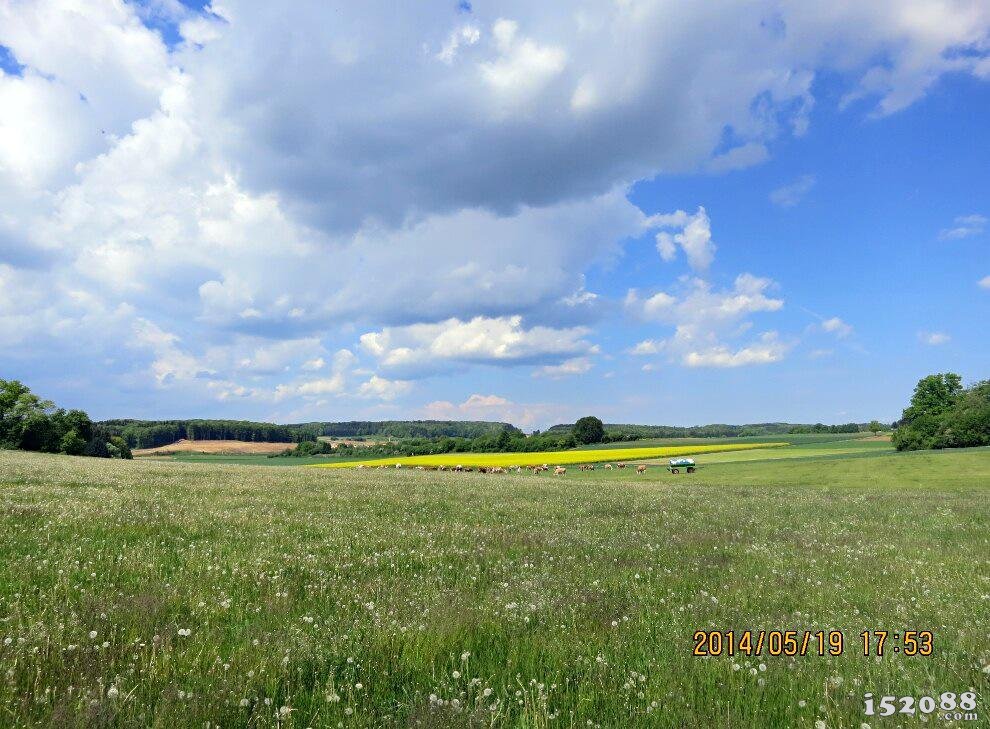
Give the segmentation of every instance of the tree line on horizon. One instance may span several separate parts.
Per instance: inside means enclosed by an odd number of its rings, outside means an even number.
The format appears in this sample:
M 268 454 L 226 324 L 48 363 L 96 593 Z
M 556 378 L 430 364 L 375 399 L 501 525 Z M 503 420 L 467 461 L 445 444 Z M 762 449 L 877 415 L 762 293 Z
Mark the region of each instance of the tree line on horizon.
M 182 439 L 193 440 L 236 440 L 250 442 L 285 443 L 298 443 L 314 441 L 321 437 L 406 439 L 475 438 L 504 431 L 521 435 L 522 431 L 507 423 L 484 421 L 365 421 L 313 422 L 283 425 L 261 422 L 219 419 L 188 419 L 155 421 L 126 419 L 100 421 L 109 431 L 125 439 L 132 448 L 140 449 L 164 446 Z
M 51 401 L 43 400 L 20 381 L 0 379 L 0 448 L 130 459 L 132 448 L 155 448 L 183 439 L 300 443 L 307 447 L 293 449 L 293 456 L 331 452 L 331 447 L 317 444 L 319 437 L 354 438 L 379 437 L 390 441 L 373 445 L 368 453 L 423 455 L 450 452 L 523 452 L 566 449 L 586 444 L 641 440 L 647 438 L 697 438 L 767 436 L 806 433 L 849 433 L 886 430 L 887 426 L 878 422 L 829 425 L 817 424 L 766 423 L 742 425 L 715 424 L 689 427 L 606 424 L 590 415 L 571 425 L 563 424 L 527 435 L 510 423 L 483 421 L 364 421 L 314 422 L 283 425 L 249 421 L 212 419 L 168 420 L 157 421 L 121 419 L 93 422 L 83 410 L 58 408 Z M 958 373 L 940 373 L 921 378 L 901 419 L 893 424 L 892 442 L 898 450 L 932 449 L 990 445 L 990 380 L 979 381 L 965 389 Z

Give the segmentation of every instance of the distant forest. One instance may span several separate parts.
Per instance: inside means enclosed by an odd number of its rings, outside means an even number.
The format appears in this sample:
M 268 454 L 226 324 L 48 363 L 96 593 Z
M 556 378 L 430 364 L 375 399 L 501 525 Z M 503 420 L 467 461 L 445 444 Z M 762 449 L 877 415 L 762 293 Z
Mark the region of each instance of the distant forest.
M 113 435 L 121 437 L 132 448 L 153 448 L 167 445 L 181 439 L 196 440 L 237 440 L 251 442 L 297 442 L 312 441 L 321 436 L 344 438 L 373 437 L 399 439 L 431 439 L 448 438 L 477 439 L 505 432 L 514 438 L 522 435 L 522 431 L 509 423 L 480 421 L 379 421 L 314 422 L 282 425 L 249 421 L 200 419 L 159 421 L 120 419 L 103 421 L 98 424 Z M 867 424 L 824 425 L 820 424 L 763 423 L 744 425 L 730 425 L 718 424 L 688 427 L 605 424 L 605 441 L 639 440 L 649 438 L 762 436 L 801 433 L 841 433 L 867 431 Z M 546 431 L 543 435 L 562 437 L 569 434 L 574 425 L 556 425 Z
M 505 431 L 511 434 L 521 434 L 520 430 L 507 423 L 479 421 L 379 421 L 314 422 L 282 425 L 250 421 L 197 419 L 152 421 L 146 420 L 119 419 L 103 421 L 99 424 L 113 434 L 121 437 L 133 448 L 154 448 L 169 444 L 181 439 L 196 440 L 237 440 L 251 442 L 295 442 L 312 441 L 321 436 L 338 437 L 374 437 L 403 439 L 452 437 L 472 439 Z
M 606 440 L 613 442 L 654 438 L 703 438 L 760 436 L 813 433 L 852 433 L 871 431 L 871 423 L 852 423 L 833 425 L 817 424 L 799 424 L 780 422 L 766 423 L 737 425 L 725 424 L 714 424 L 684 427 L 660 425 L 604 424 Z M 570 424 L 557 424 L 545 431 L 549 434 L 567 434 L 574 426 Z

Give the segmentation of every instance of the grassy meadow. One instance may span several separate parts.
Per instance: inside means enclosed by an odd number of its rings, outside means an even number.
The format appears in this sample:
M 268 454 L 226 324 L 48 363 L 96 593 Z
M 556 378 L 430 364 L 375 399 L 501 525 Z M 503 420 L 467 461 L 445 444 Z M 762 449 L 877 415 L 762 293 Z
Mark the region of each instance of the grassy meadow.
M 983 721 L 990 713 L 990 449 L 895 454 L 884 441 L 825 441 L 703 456 L 698 474 L 674 476 L 655 466 L 643 474 L 599 470 L 565 476 L 257 467 L 205 462 L 115 461 L 0 451 L 0 726 L 320 727 L 699 727 L 920 725 L 917 718 L 863 717 L 863 693 L 918 696 L 975 690 Z M 843 655 L 694 657 L 694 630 L 845 630 Z M 934 655 L 863 657 L 858 636 L 864 630 L 933 630 Z

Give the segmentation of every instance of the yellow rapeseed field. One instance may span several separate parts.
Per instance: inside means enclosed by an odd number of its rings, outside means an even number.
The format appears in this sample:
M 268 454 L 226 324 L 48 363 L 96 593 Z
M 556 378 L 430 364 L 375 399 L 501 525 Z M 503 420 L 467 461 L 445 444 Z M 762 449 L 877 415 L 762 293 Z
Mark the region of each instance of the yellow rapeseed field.
M 554 465 L 564 465 L 584 463 L 631 461 L 650 459 L 786 446 L 789 443 L 770 442 L 764 443 L 724 444 L 655 447 L 507 453 L 455 453 L 402 457 L 393 457 L 361 461 L 319 464 L 313 467 L 328 468 L 354 468 L 359 465 L 370 467 L 399 465 L 413 467 L 419 466 L 433 468 L 441 466 L 490 467 L 500 466 L 504 467 L 547 464 Z

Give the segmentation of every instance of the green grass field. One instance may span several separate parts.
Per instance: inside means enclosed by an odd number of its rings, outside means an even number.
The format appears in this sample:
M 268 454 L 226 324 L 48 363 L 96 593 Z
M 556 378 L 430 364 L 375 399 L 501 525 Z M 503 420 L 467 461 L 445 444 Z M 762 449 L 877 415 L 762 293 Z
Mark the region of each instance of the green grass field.
M 789 444 L 776 442 L 727 443 L 654 447 L 631 447 L 608 450 L 594 449 L 576 449 L 556 451 L 497 453 L 447 453 L 430 455 L 377 458 L 360 462 L 361 466 L 374 467 L 378 466 L 417 467 L 429 468 L 462 466 L 485 467 L 510 467 L 545 464 L 561 465 L 565 466 L 613 461 L 639 462 L 643 460 L 702 454 L 717 453 L 721 455 L 726 453 L 758 449 L 765 452 Z M 359 465 L 357 461 L 331 461 L 319 464 L 327 468 L 347 468 Z
M 917 718 L 863 717 L 863 694 L 917 696 L 975 690 L 979 698 L 980 726 L 990 714 L 990 449 L 892 454 L 886 442 L 834 442 L 699 457 L 699 473 L 675 476 L 656 466 L 640 477 L 626 471 L 571 473 L 564 477 L 255 467 L 203 462 L 113 461 L 0 451 L 0 725 L 211 727 L 223 726 L 803 727 L 921 726 Z M 842 655 L 694 657 L 692 635 L 698 630 L 844 630 L 846 639 Z M 933 655 L 908 657 L 888 650 L 884 658 L 862 656 L 862 630 L 933 630 Z M 932 714 L 927 725 L 951 726 Z

